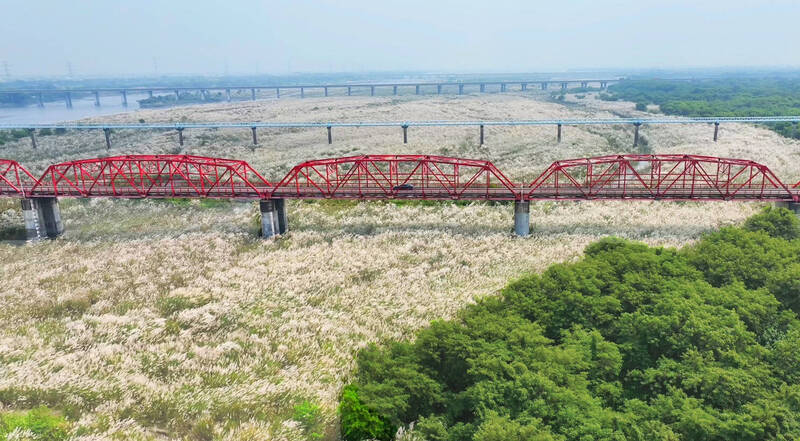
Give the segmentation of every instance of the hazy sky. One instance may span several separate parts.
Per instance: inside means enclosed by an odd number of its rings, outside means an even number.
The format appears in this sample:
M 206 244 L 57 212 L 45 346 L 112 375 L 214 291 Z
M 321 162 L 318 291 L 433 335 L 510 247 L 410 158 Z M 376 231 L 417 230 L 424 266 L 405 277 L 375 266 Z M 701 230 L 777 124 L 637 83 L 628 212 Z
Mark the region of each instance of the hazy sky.
M 0 61 L 7 61 L 12 75 L 64 75 L 70 62 L 75 75 L 120 74 L 152 74 L 157 63 L 158 72 L 224 74 L 226 67 L 231 74 L 381 70 L 487 71 L 553 71 L 573 68 L 751 66 L 800 66 L 800 1 L 739 1 L 733 0 L 653 1 L 527 0 L 457 1 L 417 0 L 398 1 L 362 0 L 314 1 L 198 0 L 0 0 Z

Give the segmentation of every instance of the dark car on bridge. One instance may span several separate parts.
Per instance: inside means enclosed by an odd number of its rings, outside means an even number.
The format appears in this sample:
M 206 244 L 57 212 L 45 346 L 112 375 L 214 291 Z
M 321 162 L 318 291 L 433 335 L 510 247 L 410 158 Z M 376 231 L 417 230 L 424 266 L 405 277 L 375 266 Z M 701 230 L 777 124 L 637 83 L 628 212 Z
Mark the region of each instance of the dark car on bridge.
M 395 191 L 404 191 L 413 190 L 414 186 L 413 185 L 408 183 L 404 183 L 393 187 L 394 192 Z

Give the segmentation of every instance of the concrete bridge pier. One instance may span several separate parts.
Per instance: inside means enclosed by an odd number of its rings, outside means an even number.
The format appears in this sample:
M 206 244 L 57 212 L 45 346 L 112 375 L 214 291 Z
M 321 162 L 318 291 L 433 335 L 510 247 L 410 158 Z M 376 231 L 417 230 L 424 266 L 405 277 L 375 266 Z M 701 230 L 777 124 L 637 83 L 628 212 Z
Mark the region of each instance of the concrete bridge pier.
M 257 127 L 251 127 L 252 134 L 252 138 L 253 144 L 254 146 L 258 145 L 257 131 Z
M 328 144 L 332 144 L 332 128 L 331 126 L 327 126 L 327 134 Z
M 302 87 L 300 87 L 300 94 L 301 98 L 304 98 L 304 88 Z
M 285 199 L 267 199 L 260 201 L 259 205 L 261 216 L 261 236 L 264 238 L 272 238 L 278 235 L 284 234 L 288 229 L 288 220 L 286 214 L 285 203 Z
M 276 98 L 279 99 L 280 97 L 280 88 L 277 88 L 276 86 Z
M 29 136 L 31 140 L 32 148 L 36 150 L 37 146 L 35 135 L 35 130 L 33 129 L 28 129 Z
M 396 96 L 397 96 L 398 92 L 398 87 L 397 85 L 393 85 L 393 95 Z
M 500 92 L 506 92 L 506 85 L 505 83 L 501 83 L 500 86 Z
M 608 83 L 606 82 L 600 82 L 600 85 L 601 89 L 607 89 Z
M 328 87 L 324 87 L 324 96 L 327 97 L 328 97 Z
M 719 123 L 720 122 L 715 122 L 714 125 L 714 132 L 713 141 L 716 142 L 718 141 Z
M 63 233 L 63 227 L 57 198 L 53 197 L 45 198 L 30 198 L 21 200 L 27 240 L 38 240 L 46 238 L 55 238 Z
M 65 98 L 66 108 L 70 109 L 73 107 L 72 103 L 71 94 L 70 92 L 66 92 L 65 94 Z
M 183 128 L 177 128 L 179 140 L 179 145 L 182 146 L 184 145 Z
M 581 82 L 581 88 L 585 88 L 584 89 L 588 87 L 588 82 Z
M 153 98 L 153 91 L 151 90 L 149 90 L 148 93 L 149 98 Z
M 106 144 L 107 150 L 110 150 L 111 146 L 110 137 L 110 129 L 108 128 L 104 128 L 103 130 Z
M 557 143 L 561 143 L 562 137 L 562 124 L 558 123 L 560 124 L 557 124 Z
M 351 96 L 352 90 L 351 86 L 348 86 L 347 89 L 347 96 Z
M 799 217 L 800 217 L 800 202 L 777 202 L 773 204 L 777 208 L 784 208 L 788 209 L 792 211 Z
M 178 89 L 174 90 L 176 101 L 177 102 L 178 102 L 180 98 L 180 94 Z M 200 95 L 202 99 L 202 90 L 200 90 Z
M 442 86 L 443 85 L 439 84 L 437 86 L 437 94 L 439 94 L 440 95 L 442 91 Z
M 561 88 L 562 92 L 563 90 L 567 90 L 568 84 L 569 83 L 563 82 L 561 84 Z
M 459 95 L 463 95 L 464 90 L 464 86 L 463 84 L 459 84 L 458 87 L 458 93 Z
M 121 92 L 122 104 L 125 108 L 126 107 L 128 106 L 127 95 L 127 91 L 123 90 Z
M 483 146 L 484 144 L 484 126 L 482 123 L 480 126 L 480 135 L 479 133 L 480 140 L 480 144 L 478 145 Z
M 407 144 L 407 130 L 409 126 L 407 125 L 402 125 L 403 135 L 403 143 L 406 144 Z
M 636 123 L 634 123 L 635 128 L 634 135 L 634 141 L 633 146 L 636 147 L 638 146 L 639 142 L 639 129 L 641 125 L 640 121 Z
M 97 107 L 101 106 L 100 105 L 99 91 L 98 93 L 98 91 L 94 91 L 95 101 L 94 105 Z
M 44 108 L 43 95 L 44 94 L 40 93 L 38 95 L 38 107 L 40 108 Z
M 481 93 L 485 93 L 485 84 L 481 83 L 480 85 L 480 89 L 479 89 Z
M 514 230 L 516 235 L 522 237 L 528 236 L 530 233 L 530 201 L 514 201 Z
M 374 96 L 375 94 L 375 86 L 371 86 L 370 89 L 370 96 Z
M 227 89 L 225 90 L 226 94 L 226 98 L 227 102 L 230 102 L 231 100 L 231 93 L 230 89 Z
M 546 90 L 548 87 L 548 83 L 544 82 L 542 82 L 541 85 L 541 90 Z
M 251 100 L 254 101 L 256 100 L 256 90 L 257 89 L 253 88 L 251 90 Z
M 420 87 L 421 86 L 417 85 L 415 87 L 415 94 L 418 95 L 420 94 Z
M 527 83 L 521 83 L 521 91 L 526 91 L 527 89 Z

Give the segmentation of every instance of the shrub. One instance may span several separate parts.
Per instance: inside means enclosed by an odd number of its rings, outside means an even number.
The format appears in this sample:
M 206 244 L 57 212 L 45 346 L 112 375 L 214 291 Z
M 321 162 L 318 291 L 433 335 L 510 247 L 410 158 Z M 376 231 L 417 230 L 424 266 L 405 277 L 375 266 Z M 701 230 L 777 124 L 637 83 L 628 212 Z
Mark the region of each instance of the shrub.
M 25 413 L 17 412 L 11 412 L 0 415 L 0 439 L 7 440 L 8 435 L 15 431 L 26 431 L 33 434 L 36 440 L 47 441 L 58 441 L 67 439 L 69 426 L 65 419 L 59 415 L 45 407 L 40 407 Z
M 300 423 L 308 439 L 313 440 L 321 439 L 323 435 L 322 421 L 320 407 L 310 401 L 306 400 L 294 407 L 294 411 L 292 419 Z
M 642 102 L 639 102 L 635 104 L 635 110 L 640 111 L 646 111 L 647 109 L 647 104 Z
M 702 239 L 697 245 L 680 251 L 607 238 L 587 247 L 584 258 L 576 263 L 552 265 L 544 274 L 524 277 L 507 285 L 500 298 L 489 297 L 467 308 L 455 320 L 434 322 L 408 342 L 394 343 L 385 348 L 369 346 L 359 354 L 356 381 L 345 389 L 340 406 L 343 437 L 348 441 L 391 438 L 396 428 L 418 422 L 414 432 L 430 440 L 526 440 L 621 439 L 764 440 L 800 439 L 798 368 L 800 345 L 800 321 L 792 310 L 798 309 L 797 275 L 800 271 L 800 240 L 786 240 L 787 225 L 795 225 L 778 210 L 768 210 L 750 219 L 744 228 L 725 228 Z M 794 415 L 783 420 L 776 415 Z

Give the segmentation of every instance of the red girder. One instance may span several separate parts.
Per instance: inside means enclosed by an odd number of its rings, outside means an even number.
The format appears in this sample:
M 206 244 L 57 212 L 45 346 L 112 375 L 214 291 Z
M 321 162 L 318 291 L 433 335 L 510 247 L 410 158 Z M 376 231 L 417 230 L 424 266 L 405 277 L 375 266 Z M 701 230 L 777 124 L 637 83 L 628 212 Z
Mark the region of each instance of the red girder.
M 555 162 L 526 188 L 525 198 L 530 200 L 549 199 L 646 199 L 669 200 L 765 200 L 794 201 L 800 197 L 780 181 L 768 167 L 752 161 L 746 160 L 694 155 L 636 155 L 630 154 L 565 160 Z
M 186 155 L 129 155 L 67 162 L 50 166 L 30 190 L 29 195 L 36 196 L 111 197 L 126 198 L 231 198 L 254 199 L 264 198 L 270 192 L 271 184 L 245 162 L 238 160 Z
M 530 184 L 516 185 L 489 161 L 426 155 L 366 155 L 308 161 L 296 166 L 277 184 L 271 184 L 244 161 L 188 155 L 133 155 L 72 161 L 50 166 L 38 180 L 15 161 L 0 159 L 0 196 L 24 197 L 211 198 L 254 199 L 283 198 L 525 200 L 644 199 L 659 200 L 729 200 L 800 201 L 800 182 L 788 188 L 766 166 L 747 160 L 694 155 L 634 155 L 630 154 L 563 160 L 554 163 Z
M 25 197 L 26 189 L 33 185 L 36 181 L 32 174 L 30 173 L 16 161 L 4 159 L 0 159 L 0 196 Z
M 363 155 L 359 156 L 308 161 L 294 167 L 275 187 L 272 197 L 368 199 L 459 199 L 482 200 L 513 200 L 519 197 L 518 188 L 489 161 L 464 159 L 426 155 Z

